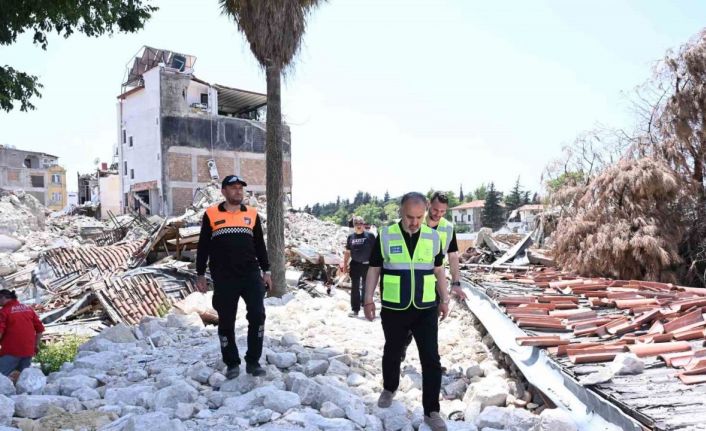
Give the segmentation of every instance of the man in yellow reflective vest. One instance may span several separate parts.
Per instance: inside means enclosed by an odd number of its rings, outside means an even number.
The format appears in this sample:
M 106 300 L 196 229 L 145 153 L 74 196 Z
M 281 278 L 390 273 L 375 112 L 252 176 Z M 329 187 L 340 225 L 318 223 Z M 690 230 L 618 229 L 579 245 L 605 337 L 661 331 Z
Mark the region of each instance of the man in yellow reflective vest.
M 442 251 L 449 263 L 451 275 L 451 295 L 464 300 L 468 298 L 461 288 L 460 283 L 460 270 L 459 253 L 454 226 L 451 222 L 447 221 L 444 217 L 448 209 L 448 196 L 442 192 L 437 191 L 432 194 L 429 203 L 427 213 L 424 223 L 439 234 L 442 246 Z M 413 337 L 411 331 L 407 336 L 406 343 L 401 355 L 401 361 L 404 362 L 408 346 L 411 344 Z
M 444 218 L 448 208 L 449 199 L 445 193 L 436 191 L 432 195 L 429 204 L 425 224 L 439 233 L 442 243 L 442 250 L 448 261 L 451 274 L 451 294 L 462 299 L 467 299 L 466 295 L 460 287 L 460 272 L 459 251 L 456 239 L 456 235 L 453 223 Z
M 443 266 L 444 257 L 439 233 L 423 224 L 427 203 L 426 196 L 411 191 L 402 197 L 400 211 L 401 221 L 381 229 L 376 239 L 366 280 L 364 310 L 366 318 L 371 321 L 375 318 L 374 294 L 381 276 L 381 309 L 380 314 L 385 340 L 382 364 L 383 372 L 383 389 L 377 404 L 382 408 L 390 407 L 399 384 L 401 357 L 407 334 L 411 331 L 417 344 L 422 368 L 424 421 L 434 431 L 443 431 L 447 429 L 444 421 L 440 415 L 439 397 L 441 386 L 441 365 L 438 350 L 438 318 L 444 319 L 448 314 L 449 296 Z

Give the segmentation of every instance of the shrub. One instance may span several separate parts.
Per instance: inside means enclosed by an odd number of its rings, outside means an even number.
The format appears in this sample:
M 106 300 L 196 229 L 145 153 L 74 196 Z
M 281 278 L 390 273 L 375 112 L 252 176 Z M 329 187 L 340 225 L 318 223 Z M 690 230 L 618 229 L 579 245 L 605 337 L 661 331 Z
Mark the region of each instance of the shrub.
M 87 341 L 87 337 L 82 337 L 75 335 L 71 335 L 54 342 L 42 344 L 35 358 L 36 361 L 40 363 L 42 371 L 46 374 L 58 371 L 63 363 L 73 361 L 80 345 Z

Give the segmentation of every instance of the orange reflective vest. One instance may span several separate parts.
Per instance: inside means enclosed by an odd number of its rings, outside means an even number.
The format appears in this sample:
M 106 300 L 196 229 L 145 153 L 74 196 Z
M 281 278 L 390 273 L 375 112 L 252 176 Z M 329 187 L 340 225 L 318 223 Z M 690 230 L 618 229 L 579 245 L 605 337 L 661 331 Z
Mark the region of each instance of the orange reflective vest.
M 257 214 L 256 208 L 247 206 L 245 211 L 232 212 L 219 210 L 219 205 L 210 206 L 206 211 L 209 219 L 213 237 L 226 233 L 230 233 L 239 232 L 243 233 L 248 231 L 251 235 L 255 225 Z

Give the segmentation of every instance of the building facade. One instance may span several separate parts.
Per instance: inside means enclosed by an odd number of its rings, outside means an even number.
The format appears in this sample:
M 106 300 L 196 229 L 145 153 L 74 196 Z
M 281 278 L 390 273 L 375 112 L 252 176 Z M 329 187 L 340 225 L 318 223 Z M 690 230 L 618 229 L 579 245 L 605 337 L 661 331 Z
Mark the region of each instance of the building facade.
M 67 205 L 66 174 L 65 169 L 58 165 L 58 157 L 53 155 L 40 152 L 28 151 L 0 145 L 0 189 L 13 191 L 20 190 L 32 195 L 51 210 L 61 210 Z
M 66 170 L 62 167 L 58 165 L 52 165 L 47 170 L 47 192 L 46 190 L 47 201 L 46 205 L 50 210 L 59 211 L 65 208 L 68 204 L 66 184 Z
M 471 232 L 479 231 L 482 226 L 481 216 L 483 208 L 485 204 L 485 200 L 475 200 L 473 201 L 464 203 L 450 209 L 453 223 L 457 225 L 462 226 L 467 226 Z
M 124 91 L 118 98 L 118 154 L 121 191 L 121 207 L 169 216 L 181 213 L 190 205 L 197 190 L 210 182 L 231 174 L 239 175 L 247 181 L 249 190 L 259 194 L 265 192 L 265 124 L 258 120 L 266 103 L 266 95 L 206 82 L 195 77 L 193 71 L 194 57 L 146 47 L 136 57 L 124 83 Z M 283 126 L 283 170 L 285 193 L 291 193 L 291 156 L 289 127 Z

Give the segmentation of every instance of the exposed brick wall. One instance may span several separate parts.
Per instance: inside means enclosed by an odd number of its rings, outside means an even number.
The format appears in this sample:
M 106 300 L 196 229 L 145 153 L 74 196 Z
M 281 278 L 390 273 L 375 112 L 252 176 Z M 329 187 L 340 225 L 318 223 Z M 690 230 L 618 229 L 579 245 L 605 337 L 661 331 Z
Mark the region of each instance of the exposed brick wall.
M 20 170 L 8 169 L 7 172 L 7 181 L 10 183 L 19 183 L 20 181 Z
M 240 158 L 240 170 L 241 176 L 248 184 L 257 185 L 264 185 L 266 180 L 266 161 L 263 159 L 250 159 Z
M 192 166 L 191 155 L 185 154 L 168 153 L 168 165 L 169 181 L 192 181 Z
M 250 185 L 265 185 L 266 181 L 266 160 L 241 158 L 240 161 L 241 175 Z M 291 161 L 283 161 L 282 165 L 284 186 L 287 187 L 291 187 L 292 183 Z
M 182 214 L 187 207 L 191 205 L 193 198 L 193 190 L 189 188 L 172 187 L 171 192 L 172 214 Z
M 215 159 L 219 175 L 221 178 L 235 173 L 235 164 L 233 156 L 216 156 Z M 208 156 L 197 156 L 197 181 L 201 183 L 210 181 L 210 174 L 208 168 L 207 161 L 212 157 Z

